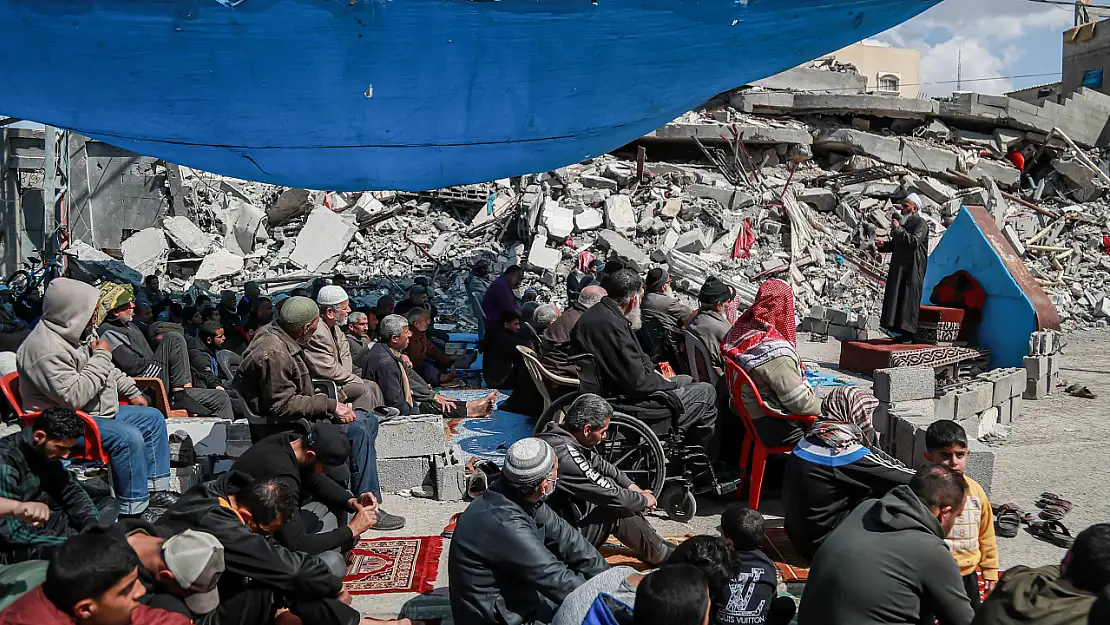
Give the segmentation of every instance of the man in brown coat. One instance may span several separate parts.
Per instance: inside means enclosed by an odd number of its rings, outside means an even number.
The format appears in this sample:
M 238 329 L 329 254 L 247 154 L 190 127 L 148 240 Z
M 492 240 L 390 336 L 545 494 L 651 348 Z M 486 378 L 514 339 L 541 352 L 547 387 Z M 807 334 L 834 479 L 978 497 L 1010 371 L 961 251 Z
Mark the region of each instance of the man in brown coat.
M 346 404 L 314 391 L 310 369 L 306 359 L 306 346 L 312 339 L 321 323 L 318 305 L 309 298 L 296 296 L 285 300 L 277 320 L 261 329 L 245 351 L 243 360 L 232 384 L 242 395 L 251 412 L 275 424 L 288 424 L 299 419 L 336 422 L 345 431 L 351 443 L 349 462 L 352 476 L 352 489 L 362 493 L 372 493 L 380 502 L 382 498 L 378 477 L 375 445 L 379 424 L 374 413 L 353 409 Z M 397 529 L 404 524 L 404 519 L 390 515 L 379 508 L 379 528 Z M 390 519 L 400 519 L 399 526 Z
M 304 349 L 305 357 L 311 375 L 315 378 L 333 381 L 340 387 L 341 395 L 356 408 L 369 411 L 384 404 L 381 391 L 375 383 L 363 379 L 354 373 L 350 345 L 341 329 L 350 313 L 349 297 L 341 286 L 327 285 L 320 289 L 316 299 L 319 307 L 319 323 Z

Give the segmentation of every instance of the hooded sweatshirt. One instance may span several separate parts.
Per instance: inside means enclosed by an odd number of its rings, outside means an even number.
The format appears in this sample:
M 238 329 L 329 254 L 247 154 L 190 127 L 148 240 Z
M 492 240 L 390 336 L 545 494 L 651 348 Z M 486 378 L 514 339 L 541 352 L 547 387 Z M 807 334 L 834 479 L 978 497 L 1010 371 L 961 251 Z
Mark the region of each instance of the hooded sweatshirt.
M 1088 625 L 1088 616 L 1096 597 L 1092 593 L 1075 588 L 1067 579 L 1063 578 L 1059 564 L 1037 568 L 1016 566 L 1007 570 L 996 587 L 976 614 L 973 625 L 1008 625 L 1024 623 L 1035 623 L 1039 625 Z
M 908 486 L 901 485 L 891 489 L 882 499 L 868 500 L 858 506 L 823 543 L 812 562 L 798 618 L 799 625 L 848 625 L 917 624 L 924 608 L 932 612 L 942 625 L 968 625 L 972 621 L 973 611 L 965 592 L 959 570 L 943 539 L 944 532 L 939 522 Z
M 113 366 L 111 351 L 90 349 L 90 340 L 82 337 L 96 306 L 100 292 L 93 286 L 72 279 L 58 278 L 51 282 L 44 296 L 41 321 L 18 349 L 17 358 L 22 408 L 27 411 L 41 411 L 53 406 L 60 405 L 105 418 L 114 418 L 118 411 L 120 394 L 132 399 L 142 396 L 133 380 Z

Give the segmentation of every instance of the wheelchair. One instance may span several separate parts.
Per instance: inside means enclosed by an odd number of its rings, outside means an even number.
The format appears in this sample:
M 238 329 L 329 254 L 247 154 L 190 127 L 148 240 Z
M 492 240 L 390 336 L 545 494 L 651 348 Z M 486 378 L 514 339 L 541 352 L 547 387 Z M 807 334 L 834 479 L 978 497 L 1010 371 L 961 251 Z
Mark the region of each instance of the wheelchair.
M 593 356 L 586 354 L 570 358 L 579 373 L 579 389 L 555 399 L 536 422 L 535 433 L 541 433 L 551 421 L 561 425 L 568 406 L 582 393 L 595 393 L 615 405 L 650 402 L 657 404 L 660 410 L 669 414 L 669 418 L 659 420 L 655 428 L 637 417 L 618 411 L 613 414 L 606 439 L 599 444 L 597 451 L 604 459 L 623 472 L 641 488 L 655 493 L 660 506 L 671 520 L 686 522 L 696 515 L 695 482 L 703 482 L 707 474 L 709 479 L 707 487 L 698 492 L 714 492 L 719 495 L 733 493 L 740 487 L 741 479 L 720 482 L 704 449 L 699 445 L 686 444 L 682 433 L 674 426 L 685 411 L 681 403 L 671 392 L 657 391 L 646 397 L 633 398 L 606 394 L 602 388 Z M 660 429 L 666 430 L 662 435 L 656 432 Z

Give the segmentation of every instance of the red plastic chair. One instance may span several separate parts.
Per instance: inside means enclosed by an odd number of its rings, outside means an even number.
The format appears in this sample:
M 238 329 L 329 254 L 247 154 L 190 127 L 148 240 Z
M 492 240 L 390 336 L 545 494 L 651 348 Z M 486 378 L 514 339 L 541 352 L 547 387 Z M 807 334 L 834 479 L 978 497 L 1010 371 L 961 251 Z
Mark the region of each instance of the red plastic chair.
M 745 432 L 741 453 L 740 468 L 744 476 L 749 476 L 749 508 L 758 509 L 763 479 L 767 458 L 770 454 L 791 452 L 795 445 L 787 445 L 772 447 L 765 445 L 759 438 L 752 419 L 743 403 L 741 392 L 744 386 L 750 386 L 757 404 L 767 416 L 762 418 L 777 418 L 800 421 L 810 428 L 817 419 L 817 415 L 805 416 L 780 416 L 766 406 L 756 386 L 746 372 L 728 356 L 723 358 L 731 403 L 736 414 L 740 416 Z M 737 489 L 737 499 L 741 498 L 741 490 Z
M 109 457 L 103 448 L 99 427 L 93 418 L 85 412 L 76 411 L 77 415 L 85 422 L 85 447 L 83 452 L 72 455 L 74 459 L 88 460 L 105 464 L 109 464 Z M 18 373 L 12 372 L 0 378 L 0 390 L 22 422 L 24 426 L 30 425 L 41 412 L 25 412 L 22 408 L 19 388 Z

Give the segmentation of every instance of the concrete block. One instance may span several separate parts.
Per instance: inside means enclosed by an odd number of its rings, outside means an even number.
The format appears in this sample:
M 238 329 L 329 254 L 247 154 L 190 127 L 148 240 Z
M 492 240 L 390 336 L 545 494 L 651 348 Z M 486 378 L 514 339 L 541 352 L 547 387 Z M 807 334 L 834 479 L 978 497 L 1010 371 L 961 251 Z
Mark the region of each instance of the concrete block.
M 1009 369 L 996 369 L 978 374 L 977 379 L 992 384 L 993 389 L 991 405 L 998 406 L 1012 396 L 1014 372 Z
M 608 250 L 622 259 L 633 269 L 639 272 L 646 272 L 650 267 L 650 259 L 648 255 L 622 235 L 610 229 L 602 229 L 599 234 L 597 242 L 601 248 Z
M 1021 397 L 1025 392 L 1027 384 L 1026 370 L 1023 368 L 1015 368 L 1013 373 L 1010 375 L 1012 385 L 1011 392 L 1011 397 Z
M 879 448 L 888 453 L 891 453 L 889 447 L 892 443 L 894 428 L 892 421 L 892 417 L 889 411 L 889 404 L 881 401 L 874 411 L 872 419 L 874 427 L 879 436 Z
M 620 194 L 611 196 L 605 200 L 605 209 L 606 227 L 623 235 L 632 235 L 636 232 L 637 218 L 629 196 Z
M 605 177 L 587 174 L 578 177 L 578 181 L 587 188 L 604 189 L 615 192 L 619 187 L 616 181 Z
M 726 209 L 731 210 L 737 210 L 751 206 L 755 203 L 755 197 L 750 194 L 732 187 L 720 187 L 702 184 L 695 184 L 687 186 L 684 190 L 697 198 L 714 199 Z
M 187 217 L 181 216 L 171 216 L 163 218 L 163 229 L 172 241 L 179 247 L 196 256 L 203 256 L 211 252 L 214 245 L 213 238 L 202 230 L 191 220 Z
M 199 417 L 186 417 L 184 418 L 167 418 L 166 423 L 167 431 L 171 432 L 181 430 L 187 433 L 193 441 L 195 451 L 197 456 L 227 456 L 227 429 L 231 421 L 217 418 Z
M 809 317 L 815 319 L 825 319 L 826 315 L 828 311 L 824 306 L 819 305 L 815 305 L 810 308 Z
M 1022 395 L 1024 399 L 1039 400 L 1049 395 L 1051 389 L 1049 385 L 1049 376 L 1027 380 L 1026 392 Z
M 575 226 L 575 231 L 580 232 L 594 230 L 600 228 L 604 225 L 604 217 L 600 210 L 592 208 L 588 208 L 576 214 L 574 218 Z
M 176 493 L 183 493 L 191 488 L 200 484 L 202 476 L 200 463 L 184 467 L 174 467 L 170 469 L 170 490 Z
M 957 390 L 955 394 L 955 420 L 963 421 L 971 418 L 992 406 L 993 394 L 993 385 L 981 382 L 974 382 Z
M 1013 188 L 1019 181 L 1021 173 L 1007 162 L 1003 163 L 985 158 L 981 158 L 977 162 L 970 170 L 968 176 L 978 180 L 989 178 L 995 180 L 998 185 L 1007 188 Z
M 1046 377 L 1050 374 L 1050 364 L 1048 356 L 1027 356 L 1023 358 L 1023 366 L 1026 371 L 1026 379 L 1036 379 Z
M 575 216 L 572 210 L 561 206 L 558 201 L 552 200 L 547 200 L 544 204 L 543 212 L 541 217 L 542 223 L 548 230 L 548 235 L 553 239 L 560 242 L 564 241 L 573 233 L 575 226 Z
M 678 236 L 673 248 L 686 253 L 696 254 L 709 248 L 712 243 L 712 233 L 706 231 L 700 228 L 695 228 Z
M 457 445 L 451 444 L 445 454 L 435 456 L 435 463 L 434 468 L 436 489 L 435 490 L 435 498 L 439 501 L 459 501 L 464 498 L 466 491 L 466 485 L 465 466 L 462 460 L 462 454 Z
M 1048 356 L 1049 364 L 1049 374 L 1050 382 L 1054 386 L 1059 380 L 1062 361 L 1062 356 L 1059 354 L 1055 354 Z
M 1021 395 L 1011 398 L 1009 405 L 1008 423 L 1013 423 L 1017 421 L 1021 414 L 1024 399 Z M 1005 421 L 1006 417 L 1001 415 L 999 417 Z
M 846 326 L 851 323 L 850 312 L 842 309 L 830 309 L 828 312 L 828 318 L 831 323 L 839 325 Z
M 996 407 L 998 410 L 998 423 L 1003 424 L 1007 424 L 1011 422 L 1011 409 L 1013 398 L 1009 398 L 1005 401 Z
M 1000 416 L 1000 411 L 998 406 L 993 406 L 979 414 L 975 418 L 971 420 L 973 425 L 978 427 L 966 428 L 970 434 L 972 434 L 977 438 L 981 438 L 992 433 L 999 422 Z
M 929 399 L 898 401 L 890 404 L 890 409 L 899 412 L 910 412 L 915 413 L 927 418 L 935 419 L 935 399 L 931 398 Z
M 562 254 L 558 249 L 546 247 L 547 234 L 540 234 L 534 237 L 528 253 L 527 264 L 533 269 L 537 271 L 555 271 L 559 263 L 562 259 Z
M 326 273 L 331 272 L 357 231 L 356 226 L 331 210 L 322 206 L 314 209 L 309 215 L 308 219 L 296 238 L 296 244 L 289 258 L 291 263 L 311 273 Z
M 995 464 L 994 450 L 985 444 L 973 439 L 969 439 L 969 457 L 966 469 L 966 474 L 979 483 L 990 498 Z
M 891 455 L 911 468 L 916 468 L 924 464 L 925 442 L 925 433 L 930 425 L 935 419 L 912 412 L 894 411 L 891 418 L 894 431 L 894 451 Z
M 935 392 L 935 375 L 932 368 L 924 367 L 897 367 L 899 368 L 878 369 L 873 372 L 874 382 L 873 392 L 878 399 L 889 402 L 906 401 L 934 398 Z
M 120 244 L 125 264 L 144 275 L 155 274 L 164 274 L 166 267 L 166 262 L 170 249 L 162 228 L 145 228 L 135 233 Z
M 445 453 L 445 432 L 442 416 L 421 415 L 423 416 L 397 417 L 380 424 L 379 431 L 376 441 L 377 458 L 406 458 L 420 456 L 431 456 Z
M 936 419 L 954 420 L 955 416 L 955 392 L 951 391 L 947 391 L 934 398 L 934 407 L 933 414 Z
M 820 212 L 832 212 L 839 202 L 837 194 L 828 189 L 822 188 L 808 188 L 796 195 L 796 200 L 812 205 L 814 209 Z
M 379 458 L 377 463 L 380 484 L 383 492 L 394 493 L 400 491 L 423 486 L 432 486 L 434 482 L 432 455 L 422 457 L 396 458 Z

